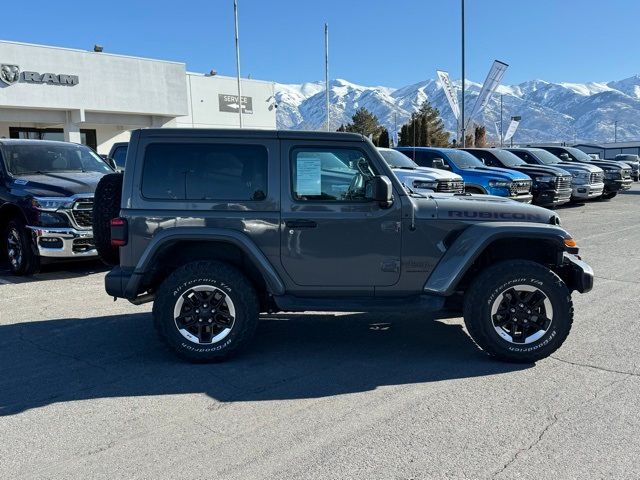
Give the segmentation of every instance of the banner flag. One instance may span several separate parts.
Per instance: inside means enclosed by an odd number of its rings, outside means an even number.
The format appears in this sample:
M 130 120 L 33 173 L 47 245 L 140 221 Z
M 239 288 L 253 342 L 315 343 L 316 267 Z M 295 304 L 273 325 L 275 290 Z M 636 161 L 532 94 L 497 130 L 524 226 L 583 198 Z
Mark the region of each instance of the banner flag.
M 516 131 L 519 125 L 520 121 L 518 120 L 512 119 L 510 124 L 506 132 L 504 139 L 505 142 L 512 138 Z
M 466 120 L 468 125 L 471 120 L 479 113 L 483 110 L 488 103 L 492 95 L 499 85 L 508 66 L 506 63 L 496 60 L 495 60 L 484 82 L 471 114 Z
M 454 116 L 457 120 L 460 116 L 460 110 L 458 102 L 456 90 L 449 77 L 448 72 L 437 70 L 436 72 L 441 84 Z

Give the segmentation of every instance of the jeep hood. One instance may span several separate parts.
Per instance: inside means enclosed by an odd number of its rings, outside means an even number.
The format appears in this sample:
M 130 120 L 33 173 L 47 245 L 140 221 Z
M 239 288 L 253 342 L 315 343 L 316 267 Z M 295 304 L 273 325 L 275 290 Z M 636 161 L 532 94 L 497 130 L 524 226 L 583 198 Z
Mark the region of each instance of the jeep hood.
M 412 198 L 416 208 L 416 218 L 434 219 L 434 202 L 436 219 L 442 220 L 480 222 L 492 221 L 513 222 L 529 222 L 551 224 L 559 224 L 559 216 L 554 212 L 544 208 L 518 202 L 506 198 L 489 195 L 464 195 L 435 193 L 426 198 Z
M 94 193 L 99 180 L 104 176 L 104 173 L 96 172 L 57 172 L 55 173 L 48 173 L 18 176 L 14 176 L 12 180 L 9 180 L 11 189 L 15 192 L 19 192 L 23 195 L 29 195 L 45 197 L 67 197 L 78 194 Z

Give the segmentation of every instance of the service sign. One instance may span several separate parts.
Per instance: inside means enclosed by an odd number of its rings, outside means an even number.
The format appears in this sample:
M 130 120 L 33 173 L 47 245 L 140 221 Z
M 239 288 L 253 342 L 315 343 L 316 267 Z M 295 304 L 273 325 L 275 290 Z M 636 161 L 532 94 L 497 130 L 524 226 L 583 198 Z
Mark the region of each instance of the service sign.
M 238 97 L 237 95 L 218 94 L 219 100 L 219 111 L 224 112 L 238 113 L 239 106 Z M 242 112 L 245 114 L 253 114 L 252 101 L 252 97 L 242 96 Z
M 0 64 L 0 81 L 8 86 L 18 83 L 45 84 L 65 86 L 74 86 L 79 83 L 79 79 L 78 75 L 51 73 L 41 73 L 33 71 L 22 71 L 19 65 L 13 64 Z

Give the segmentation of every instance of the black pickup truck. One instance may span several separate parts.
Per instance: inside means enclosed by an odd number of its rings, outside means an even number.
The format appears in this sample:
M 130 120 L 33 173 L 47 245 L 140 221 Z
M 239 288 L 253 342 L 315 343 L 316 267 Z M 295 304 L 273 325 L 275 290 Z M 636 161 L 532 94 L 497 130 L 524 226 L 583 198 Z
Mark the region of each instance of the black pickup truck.
M 42 261 L 96 258 L 97 254 L 93 241 L 92 226 L 92 213 L 94 193 L 97 184 L 104 175 L 115 171 L 88 147 L 71 143 L 35 140 L 13 140 L 1 139 L 0 147 L 0 251 L 12 272 L 19 275 L 27 275 L 37 272 Z

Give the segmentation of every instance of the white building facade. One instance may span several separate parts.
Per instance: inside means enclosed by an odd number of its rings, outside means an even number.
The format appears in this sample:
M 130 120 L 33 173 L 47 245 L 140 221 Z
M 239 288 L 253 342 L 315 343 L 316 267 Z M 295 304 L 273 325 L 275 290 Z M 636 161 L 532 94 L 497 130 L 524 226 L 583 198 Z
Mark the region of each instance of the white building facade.
M 108 153 L 113 142 L 128 141 L 131 129 L 154 127 L 211 128 L 238 128 L 239 122 L 236 79 L 232 77 L 212 76 L 188 73 L 184 63 L 170 62 L 102 53 L 12 42 L 0 41 L 0 138 L 33 138 L 63 140 L 86 144 L 104 154 Z M 273 82 L 242 79 L 243 127 L 248 128 L 276 129 L 276 109 Z

